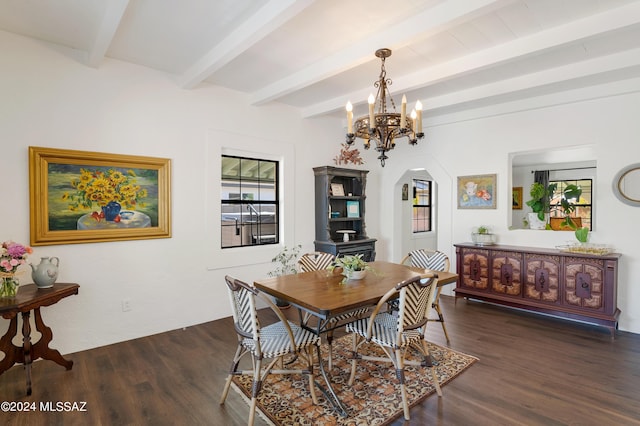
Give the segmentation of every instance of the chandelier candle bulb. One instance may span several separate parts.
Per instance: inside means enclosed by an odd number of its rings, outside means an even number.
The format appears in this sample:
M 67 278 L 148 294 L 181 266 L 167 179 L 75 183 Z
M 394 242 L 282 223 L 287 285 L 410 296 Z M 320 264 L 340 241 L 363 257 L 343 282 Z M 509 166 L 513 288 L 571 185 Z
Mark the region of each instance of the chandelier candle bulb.
M 351 103 L 349 101 L 346 106 L 347 116 L 347 133 L 349 134 L 353 134 L 353 111 L 352 113 L 353 108 Z
M 368 98 L 369 114 L 369 127 L 373 129 L 375 128 L 375 120 L 374 111 L 375 99 L 373 95 L 374 94 L 370 94 Z
M 417 114 L 415 109 L 413 109 L 411 113 L 411 117 L 413 122 L 413 129 L 414 133 L 417 133 L 417 118 L 416 120 Z
M 403 95 L 402 99 L 401 108 L 401 121 L 400 126 L 401 128 L 405 128 L 406 126 L 406 104 L 407 102 L 406 95 Z
M 417 133 L 421 133 L 422 131 L 422 104 L 419 100 L 416 102 L 417 120 Z

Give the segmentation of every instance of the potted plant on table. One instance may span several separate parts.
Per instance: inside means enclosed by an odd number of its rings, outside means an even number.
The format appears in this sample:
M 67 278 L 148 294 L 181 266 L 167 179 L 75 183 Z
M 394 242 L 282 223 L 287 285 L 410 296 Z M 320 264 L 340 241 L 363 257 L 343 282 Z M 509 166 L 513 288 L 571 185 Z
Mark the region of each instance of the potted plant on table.
M 301 244 L 291 248 L 285 247 L 272 259 L 272 263 L 277 264 L 277 267 L 272 271 L 268 273 L 268 276 L 273 277 L 291 274 L 297 274 L 297 262 L 301 248 Z M 290 305 L 287 301 L 274 297 L 275 304 L 282 309 L 290 307 Z
M 480 225 L 472 234 L 472 240 L 474 244 L 479 245 L 492 245 L 495 241 L 493 232 L 491 234 L 489 227 L 484 225 Z
M 356 280 L 364 278 L 366 271 L 371 271 L 372 269 L 363 258 L 363 254 L 359 254 L 355 255 L 346 255 L 336 258 L 334 262 L 327 268 L 333 272 L 336 268 L 341 268 L 341 272 L 344 276 L 343 283 L 352 279 Z

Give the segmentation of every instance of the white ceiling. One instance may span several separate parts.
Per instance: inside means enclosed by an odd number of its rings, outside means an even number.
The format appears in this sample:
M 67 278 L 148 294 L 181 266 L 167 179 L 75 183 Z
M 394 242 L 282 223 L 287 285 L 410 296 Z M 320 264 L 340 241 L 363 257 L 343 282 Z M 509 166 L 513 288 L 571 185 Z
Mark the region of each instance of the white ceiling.
M 420 98 L 428 116 L 633 78 L 640 77 L 640 0 L 249 0 L 0 0 L 0 30 L 19 34 L 82 52 L 85 65 L 99 68 L 107 57 L 164 71 L 183 90 L 196 90 L 204 84 L 215 84 L 246 93 L 253 104 L 262 105 L 274 101 L 300 107 L 303 118 L 329 114 L 342 116 L 347 99 L 356 105 L 356 114 L 364 113 L 366 100 L 380 71 L 380 61 L 373 53 L 382 46 L 394 50 L 386 62 L 387 75 L 393 82 L 390 89 L 397 103 L 405 93 L 411 105 Z

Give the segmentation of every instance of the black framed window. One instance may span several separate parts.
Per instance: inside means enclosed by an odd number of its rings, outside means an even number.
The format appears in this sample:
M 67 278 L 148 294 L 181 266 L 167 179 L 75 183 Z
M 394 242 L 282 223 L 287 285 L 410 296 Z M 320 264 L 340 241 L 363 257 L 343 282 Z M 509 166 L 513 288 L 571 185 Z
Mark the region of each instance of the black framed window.
M 221 248 L 225 248 L 273 244 L 277 244 L 279 240 L 279 172 L 278 161 L 223 155 L 221 159 Z
M 550 204 L 550 217 L 563 217 L 562 210 L 560 206 L 560 202 L 566 186 L 572 184 L 577 186 L 583 190 L 579 200 L 569 200 L 569 202 L 576 205 L 575 211 L 572 216 L 581 218 L 581 224 L 593 231 L 593 222 L 592 218 L 593 206 L 592 204 L 593 200 L 592 193 L 593 183 L 592 179 L 581 179 L 577 180 L 550 180 L 548 184 L 557 184 L 556 189 L 551 197 Z
M 412 225 L 412 232 L 414 233 L 427 232 L 432 230 L 432 181 L 413 179 L 413 202 Z

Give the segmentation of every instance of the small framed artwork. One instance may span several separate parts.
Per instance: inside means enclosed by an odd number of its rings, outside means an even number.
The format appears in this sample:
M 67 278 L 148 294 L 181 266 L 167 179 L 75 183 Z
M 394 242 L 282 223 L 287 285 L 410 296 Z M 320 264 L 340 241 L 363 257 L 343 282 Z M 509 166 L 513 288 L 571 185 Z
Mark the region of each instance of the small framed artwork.
M 346 202 L 347 212 L 347 217 L 350 218 L 359 218 L 360 216 L 359 205 L 359 201 L 348 201 Z
M 408 200 L 408 192 L 409 192 L 408 188 L 408 184 L 406 182 L 402 187 L 402 200 L 404 201 Z
M 32 246 L 162 238 L 171 238 L 170 186 L 171 172 L 170 159 L 49 148 L 29 147 L 30 215 L 30 242 Z
M 333 196 L 345 196 L 344 188 L 342 184 L 338 183 L 331 183 L 331 192 Z
M 517 210 L 521 210 L 523 207 L 522 202 L 523 204 L 523 188 L 521 187 L 513 187 L 512 190 L 512 209 Z
M 497 174 L 487 174 L 481 175 L 461 176 L 457 178 L 458 209 L 496 209 L 496 188 Z

